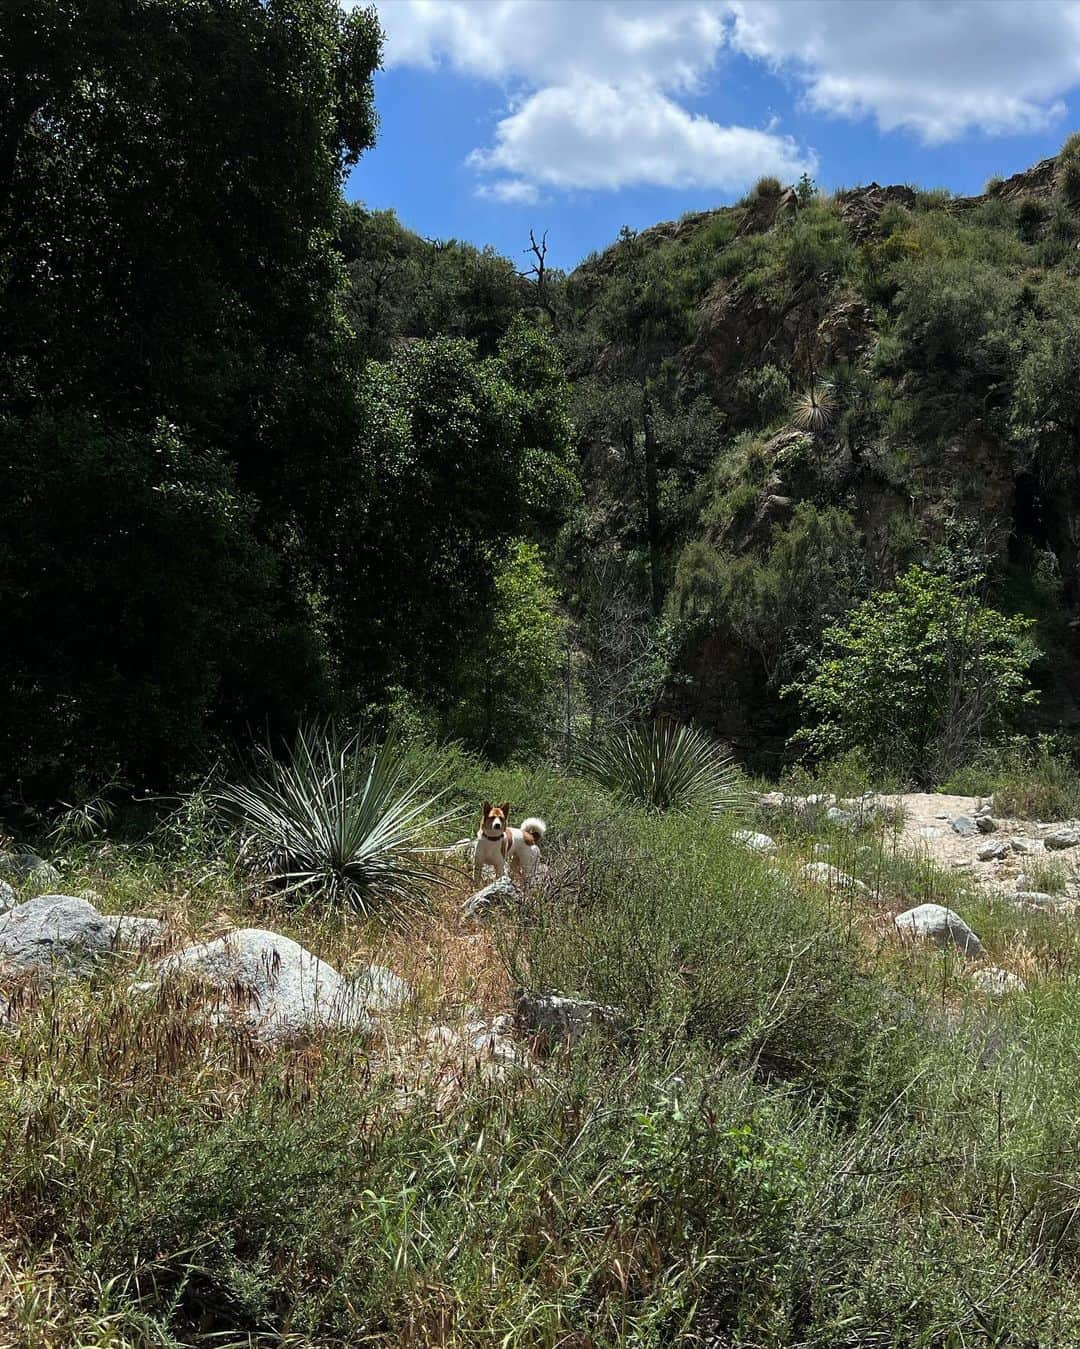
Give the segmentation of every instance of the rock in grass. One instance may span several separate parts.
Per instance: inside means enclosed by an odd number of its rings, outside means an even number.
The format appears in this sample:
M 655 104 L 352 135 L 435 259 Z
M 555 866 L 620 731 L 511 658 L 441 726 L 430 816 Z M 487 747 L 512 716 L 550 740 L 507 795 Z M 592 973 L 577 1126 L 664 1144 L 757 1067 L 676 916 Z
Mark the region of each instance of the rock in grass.
M 982 954 L 982 943 L 978 937 L 960 916 L 946 906 L 926 902 L 895 917 L 895 925 L 900 933 L 930 940 L 941 947 L 952 945 L 958 947 L 965 956 L 974 957 Z
M 1001 997 L 1007 994 L 1027 991 L 1023 980 L 1011 972 L 995 966 L 989 966 L 974 971 L 971 976 L 972 983 L 982 992 L 992 997 Z
M 519 989 L 515 1001 L 515 1020 L 517 1028 L 522 1034 L 539 1037 L 549 1044 L 576 1044 L 588 1031 L 599 1030 L 613 1035 L 626 1027 L 626 1016 L 623 1010 L 587 1000 Z
M 1064 827 L 1052 831 L 1044 836 L 1043 841 L 1046 848 L 1052 850 L 1066 850 L 1080 845 L 1080 829 L 1072 827 Z
M 1069 901 L 1054 896 L 1047 892 L 1040 892 L 1023 888 L 1006 897 L 1022 906 L 1048 910 L 1052 910 Z
M 373 965 L 353 979 L 353 987 L 362 995 L 368 1010 L 375 1013 L 396 1010 L 404 1005 L 414 997 L 414 991 L 408 983 L 385 967 Z
M 271 1041 L 292 1039 L 317 1030 L 333 1028 L 371 1029 L 371 1011 L 384 1009 L 388 986 L 382 978 L 386 971 L 347 982 L 334 969 L 288 937 L 261 929 L 242 929 L 209 942 L 186 948 L 154 964 L 156 980 L 191 978 L 208 987 L 215 998 L 209 1015 L 213 1024 L 243 1024 L 258 1038 Z
M 829 863 L 819 861 L 804 864 L 802 871 L 805 877 L 816 884 L 833 889 L 849 889 L 860 893 L 869 894 L 869 888 L 862 882 L 852 877 Z
M 979 861 L 987 861 L 1002 860 L 1010 854 L 1010 845 L 1007 840 L 999 839 L 984 844 L 977 850 L 977 857 Z
M 0 878 L 18 887 L 26 886 L 40 895 L 59 885 L 61 877 L 57 869 L 36 855 L 36 853 L 8 853 L 0 854 Z
M 79 970 L 87 967 L 96 958 L 112 949 L 115 935 L 113 925 L 91 905 L 80 898 L 52 894 L 37 897 L 15 906 L 0 917 L 0 964 L 27 971 L 47 971 L 51 969 Z
M 17 902 L 17 896 L 15 891 L 11 885 L 5 881 L 0 880 L 0 913 L 6 912 L 15 906 Z
M 150 948 L 161 943 L 166 936 L 168 930 L 165 924 L 156 918 L 133 915 L 103 915 L 104 921 L 110 926 L 113 936 L 113 945 L 120 950 L 136 951 Z
M 774 851 L 776 847 L 774 839 L 766 834 L 747 829 L 738 829 L 733 834 L 733 839 L 747 849 L 753 852 L 764 854 Z
M 973 837 L 980 831 L 976 819 L 966 815 L 962 815 L 952 818 L 949 823 L 955 833 L 963 837 Z
M 476 917 L 488 910 L 496 907 L 513 905 L 520 902 L 523 897 L 521 891 L 507 875 L 505 875 L 470 896 L 463 905 L 462 914 L 466 917 Z

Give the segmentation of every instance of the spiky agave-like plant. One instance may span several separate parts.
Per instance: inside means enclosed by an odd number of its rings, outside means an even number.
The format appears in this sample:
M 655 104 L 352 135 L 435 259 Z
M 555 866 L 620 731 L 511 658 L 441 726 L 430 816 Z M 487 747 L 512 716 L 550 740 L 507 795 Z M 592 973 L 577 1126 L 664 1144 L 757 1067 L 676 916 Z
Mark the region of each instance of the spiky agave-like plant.
M 422 906 L 441 876 L 424 845 L 427 829 L 450 817 L 448 811 L 432 818 L 430 812 L 445 793 L 426 794 L 432 775 L 409 773 L 403 751 L 393 736 L 380 743 L 341 733 L 332 725 L 301 727 L 289 752 L 279 759 L 266 749 L 258 751 L 258 770 L 248 782 L 228 785 L 217 792 L 218 803 L 241 822 L 246 844 L 261 870 L 286 893 L 303 900 L 348 906 L 365 915 L 382 908 L 400 918 Z
M 716 816 L 739 805 L 743 798 L 739 775 L 726 749 L 703 731 L 665 718 L 613 733 L 604 740 L 583 749 L 578 760 L 579 769 L 615 795 L 633 804 L 660 813 L 698 808 Z
M 837 405 L 836 395 L 831 385 L 821 382 L 798 396 L 793 404 L 792 419 L 796 426 L 803 430 L 815 432 L 827 429 L 831 424 L 835 416 Z

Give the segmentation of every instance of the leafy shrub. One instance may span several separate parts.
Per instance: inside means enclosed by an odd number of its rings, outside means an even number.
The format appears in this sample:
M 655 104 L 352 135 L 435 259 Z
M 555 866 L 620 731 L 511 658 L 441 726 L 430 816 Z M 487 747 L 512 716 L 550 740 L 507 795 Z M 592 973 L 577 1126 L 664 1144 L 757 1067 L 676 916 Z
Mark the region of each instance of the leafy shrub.
M 661 719 L 614 734 L 580 751 L 577 768 L 622 799 L 658 813 L 697 810 L 719 815 L 741 800 L 738 774 L 727 751 L 702 730 Z
M 1058 156 L 1057 191 L 1063 202 L 1072 211 L 1080 210 L 1080 134 L 1073 134 L 1067 138 Z
M 765 364 L 748 371 L 741 376 L 736 386 L 736 397 L 746 412 L 747 419 L 757 426 L 765 427 L 777 419 L 784 411 L 790 399 L 790 381 L 775 365 Z
M 252 860 L 286 895 L 350 907 L 364 914 L 383 907 L 398 915 L 423 905 L 440 875 L 422 851 L 429 827 L 447 816 L 431 818 L 430 812 L 440 797 L 426 794 L 431 775 L 410 776 L 404 755 L 392 737 L 379 744 L 365 744 L 357 734 L 344 735 L 332 724 L 325 728 L 302 725 L 289 752 L 280 761 L 267 750 L 259 751 L 260 769 L 249 782 L 226 785 L 217 793 L 221 805 L 241 820 Z
M 702 539 L 689 543 L 680 556 L 668 608 L 678 622 L 683 642 L 692 646 L 711 633 L 726 633 L 759 659 L 769 683 L 791 676 L 809 643 L 817 638 L 824 624 L 846 610 L 858 582 L 858 556 L 860 539 L 849 514 L 833 507 L 819 509 L 809 502 L 799 502 L 788 526 L 774 528 L 771 544 L 764 558 L 748 552 L 734 557 L 718 551 Z
M 1080 816 L 1080 770 L 1062 737 L 1041 735 L 1033 740 L 1020 737 L 990 748 L 946 781 L 940 790 L 976 795 L 993 794 L 996 809 L 1003 814 L 1042 820 L 1074 819 Z
M 954 765 L 1011 720 L 1031 697 L 1027 672 L 1039 653 L 1030 636 L 1032 620 L 1004 615 L 978 601 L 970 584 L 913 566 L 889 592 L 880 592 L 859 605 L 845 625 L 828 628 L 823 635 L 824 648 L 805 678 L 788 689 L 800 696 L 804 710 L 815 719 L 794 738 L 813 753 L 827 756 L 861 746 L 882 768 L 912 772 L 925 780 L 946 764 Z
M 519 756 L 542 754 L 550 746 L 557 720 L 565 625 L 557 609 L 557 596 L 535 545 L 519 541 L 505 562 L 492 561 L 495 591 L 492 602 L 475 619 L 465 651 L 451 673 L 449 684 L 455 694 L 443 719 L 443 733 L 499 762 Z

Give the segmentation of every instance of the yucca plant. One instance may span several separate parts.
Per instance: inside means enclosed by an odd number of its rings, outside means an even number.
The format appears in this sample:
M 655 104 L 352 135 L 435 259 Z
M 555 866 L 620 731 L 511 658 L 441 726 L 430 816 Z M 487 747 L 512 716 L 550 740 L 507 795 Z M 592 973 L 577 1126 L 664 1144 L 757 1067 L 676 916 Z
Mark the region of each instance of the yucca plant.
M 808 390 L 797 397 L 793 406 L 792 419 L 797 427 L 803 430 L 815 432 L 827 429 L 833 421 L 837 406 L 837 398 L 830 384 L 822 383 L 813 386 Z
M 301 727 L 289 752 L 279 760 L 267 749 L 258 751 L 259 769 L 248 782 L 218 789 L 217 802 L 241 822 L 247 853 L 283 892 L 304 900 L 348 906 L 365 915 L 382 908 L 399 917 L 425 904 L 431 888 L 443 879 L 424 840 L 428 830 L 451 814 L 430 815 L 444 793 L 427 794 L 432 775 L 409 773 L 401 746 L 392 737 L 379 744 L 341 733 L 332 725 Z
M 740 804 L 742 799 L 739 774 L 725 748 L 701 730 L 665 718 L 614 733 L 605 740 L 585 748 L 578 757 L 578 768 L 619 798 L 657 813 L 698 809 L 716 816 Z

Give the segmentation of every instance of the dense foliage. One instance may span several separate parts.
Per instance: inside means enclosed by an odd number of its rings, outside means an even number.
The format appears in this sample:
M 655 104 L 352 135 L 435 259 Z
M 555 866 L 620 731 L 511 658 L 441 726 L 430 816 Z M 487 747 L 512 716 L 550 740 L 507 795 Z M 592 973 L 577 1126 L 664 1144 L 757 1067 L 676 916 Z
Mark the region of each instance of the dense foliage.
M 809 723 L 797 736 L 818 754 L 826 757 L 856 748 L 866 750 L 876 768 L 902 775 L 928 773 L 931 783 L 962 765 L 982 743 L 992 739 L 1015 721 L 1025 701 L 1031 700 L 1027 670 L 1040 653 L 1030 637 L 1033 620 L 1006 616 L 980 602 L 973 590 L 950 577 L 911 567 L 890 591 L 879 593 L 857 606 L 843 626 L 825 629 L 822 649 L 798 689 Z
M 287 737 L 303 715 L 384 707 L 389 682 L 447 706 L 463 633 L 497 608 L 496 580 L 524 539 L 549 541 L 577 494 L 561 360 L 548 339 L 529 325 L 529 287 L 504 260 L 463 247 L 437 249 L 341 200 L 344 175 L 375 137 L 372 80 L 382 41 L 373 10 L 342 11 L 333 0 L 227 0 L 222 4 L 140 0 L 139 5 L 16 5 L 0 18 L 0 544 L 0 598 L 10 639 L 0 651 L 0 799 L 37 804 L 100 787 L 165 789 L 201 767 L 222 741 L 257 727 Z

